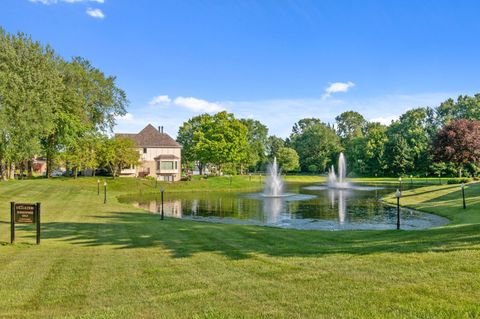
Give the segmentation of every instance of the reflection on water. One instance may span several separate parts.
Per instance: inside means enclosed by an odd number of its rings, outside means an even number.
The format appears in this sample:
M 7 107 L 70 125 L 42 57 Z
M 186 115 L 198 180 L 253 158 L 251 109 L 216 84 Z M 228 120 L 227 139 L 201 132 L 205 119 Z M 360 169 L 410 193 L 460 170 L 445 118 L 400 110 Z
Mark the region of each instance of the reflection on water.
M 254 194 L 222 192 L 218 193 L 211 192 L 203 193 L 165 193 L 164 212 L 166 216 L 188 219 L 229 223 L 252 224 L 301 229 L 326 229 L 331 230 L 354 229 L 394 229 L 396 221 L 396 208 L 384 204 L 379 198 L 386 194 L 394 191 L 394 189 L 379 189 L 372 187 L 359 187 L 355 189 L 331 189 L 320 186 L 301 187 L 297 185 L 287 185 L 287 191 L 301 195 L 278 198 L 263 198 Z M 445 224 L 447 220 L 434 215 L 426 214 L 406 209 L 402 209 L 401 219 L 402 229 L 420 229 Z M 133 200 L 137 206 L 155 213 L 160 213 L 161 205 L 159 198 L 135 198 Z

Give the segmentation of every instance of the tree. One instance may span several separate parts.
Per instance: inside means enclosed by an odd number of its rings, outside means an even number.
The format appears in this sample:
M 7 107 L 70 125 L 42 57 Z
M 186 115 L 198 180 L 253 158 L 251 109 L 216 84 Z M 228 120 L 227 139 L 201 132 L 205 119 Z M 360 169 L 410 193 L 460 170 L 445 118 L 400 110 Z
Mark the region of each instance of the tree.
M 198 141 L 195 138 L 195 133 L 201 132 L 204 126 L 213 121 L 212 120 L 212 116 L 206 113 L 201 115 L 193 117 L 183 124 L 179 129 L 177 137 L 177 142 L 182 145 L 182 161 L 184 166 L 187 166 L 191 163 L 195 162 L 201 174 L 203 174 L 203 170 L 206 164 L 206 163 L 201 161 L 201 160 L 196 152 L 196 145 Z
M 298 170 L 299 166 L 299 157 L 297 153 L 294 149 L 286 147 L 284 147 L 279 149 L 277 155 L 276 154 L 277 161 L 279 165 L 285 173 L 286 172 Z
M 457 119 L 461 119 L 480 120 L 480 93 L 476 93 L 473 97 L 466 95 L 460 95 L 457 99 L 457 101 L 455 101 L 451 98 L 442 103 L 436 108 L 436 112 L 438 120 L 439 125 L 441 126 L 448 123 L 453 120 Z
M 480 164 L 480 121 L 476 120 L 469 120 L 464 119 L 460 120 L 454 120 L 445 125 L 437 134 L 437 135 L 433 142 L 433 152 L 435 161 L 440 162 L 449 162 L 454 163 L 457 167 L 459 176 L 462 176 L 463 169 L 466 165 L 471 163 L 477 166 Z
M 311 126 L 319 124 L 322 124 L 321 120 L 316 118 L 304 118 L 295 123 L 292 129 L 292 135 L 296 135 L 301 134 L 305 131 L 304 130 Z
M 387 155 L 386 160 L 388 164 L 389 170 L 390 173 L 395 176 L 404 175 L 405 173 L 413 168 L 413 162 L 410 150 L 408 145 L 404 137 L 400 134 L 396 134 L 391 136 L 385 146 Z
M 25 167 L 32 167 L 31 162 L 35 156 L 47 156 L 47 176 L 49 176 L 54 162 L 62 152 L 71 152 L 82 147 L 76 144 L 87 134 L 94 134 L 98 131 L 110 131 L 115 123 L 115 116 L 125 115 L 125 108 L 128 103 L 124 92 L 115 85 L 115 77 L 107 77 L 83 58 L 74 58 L 70 63 L 60 57 L 48 46 L 44 46 L 23 34 L 9 35 L 0 28 L 0 172 L 4 178 L 11 176 L 15 166 L 19 169 L 22 177 Z
M 136 149 L 135 143 L 131 140 L 126 138 L 121 137 L 105 138 L 105 136 L 101 142 L 98 154 L 98 161 L 111 170 L 114 179 L 120 173 L 122 169 L 131 165 L 137 165 L 139 161 L 140 153 Z
M 212 121 L 206 123 L 202 125 L 201 130 L 194 133 L 194 141 L 196 141 L 194 149 L 195 152 L 201 162 L 214 164 L 220 172 L 221 170 L 221 165 L 225 163 L 240 163 L 244 158 L 247 145 L 247 128 L 230 113 L 224 111 L 216 114 L 212 117 Z
M 2 119 L 1 136 L 3 146 L 0 158 L 10 171 L 14 164 L 18 164 L 21 174 L 29 161 L 36 155 L 40 153 L 40 137 L 45 136 L 52 126 L 53 122 L 50 116 L 52 110 L 59 102 L 58 95 L 62 88 L 61 76 L 56 67 L 56 56 L 50 47 L 43 47 L 24 34 L 8 35 L 0 28 L 0 115 Z
M 252 169 L 256 169 L 260 163 L 265 162 L 266 158 L 268 135 L 268 128 L 258 120 L 248 119 L 241 119 L 240 121 L 247 129 L 247 141 L 248 143 L 245 151 L 245 155 L 241 163 L 241 173 L 243 173 L 243 167 L 244 165 Z
M 335 118 L 337 125 L 337 134 L 343 139 L 349 140 L 353 138 L 360 137 L 363 135 L 363 132 L 367 122 L 363 116 L 359 113 L 354 111 L 345 111 Z
M 300 166 L 303 171 L 307 171 L 310 165 L 317 165 L 320 171 L 325 171 L 326 167 L 331 163 L 333 159 L 342 149 L 339 138 L 336 134 L 334 130 L 323 123 L 311 123 L 302 129 L 300 133 L 293 132 L 290 137 L 292 148 L 295 149 L 300 159 Z M 299 123 L 303 121 L 302 119 Z
M 285 147 L 285 141 L 281 138 L 274 135 L 268 137 L 267 146 L 267 155 L 270 160 L 277 156 L 279 149 Z
M 63 84 L 64 88 L 60 105 L 52 110 L 52 118 L 55 124 L 42 144 L 47 158 L 47 177 L 51 171 L 50 167 L 58 151 L 63 148 L 75 150 L 78 137 L 97 131 L 110 132 L 115 124 L 115 118 L 125 114 L 128 103 L 125 92 L 115 85 L 115 77 L 105 75 L 100 70 L 93 67 L 90 62 L 77 56 L 70 62 L 60 61 L 59 66 L 63 76 Z
M 198 163 L 201 173 L 205 165 L 210 164 L 215 165 L 220 171 L 222 164 L 228 163 L 239 164 L 243 161 L 245 161 L 246 151 L 248 145 L 247 134 L 247 127 L 235 118 L 233 114 L 225 112 L 221 112 L 211 116 L 206 114 L 195 117 L 184 123 L 180 129 L 177 141 L 183 145 L 184 151 L 184 155 L 188 161 L 194 161 Z

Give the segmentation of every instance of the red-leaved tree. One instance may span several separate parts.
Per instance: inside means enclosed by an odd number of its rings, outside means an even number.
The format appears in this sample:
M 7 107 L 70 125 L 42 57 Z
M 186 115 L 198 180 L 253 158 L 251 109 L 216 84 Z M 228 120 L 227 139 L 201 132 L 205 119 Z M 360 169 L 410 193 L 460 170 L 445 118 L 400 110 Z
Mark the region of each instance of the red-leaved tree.
M 471 120 L 461 119 L 451 121 L 438 131 L 436 137 L 433 142 L 433 152 L 435 161 L 448 162 L 454 163 L 457 166 L 460 177 L 462 175 L 462 171 L 464 166 L 469 163 L 476 165 L 480 164 L 480 121 L 476 120 Z

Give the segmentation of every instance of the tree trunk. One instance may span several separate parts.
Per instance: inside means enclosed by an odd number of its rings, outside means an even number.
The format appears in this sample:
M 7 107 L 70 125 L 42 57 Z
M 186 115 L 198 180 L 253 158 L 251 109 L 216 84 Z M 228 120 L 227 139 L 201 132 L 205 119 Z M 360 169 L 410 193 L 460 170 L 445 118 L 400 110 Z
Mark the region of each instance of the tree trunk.
M 77 179 L 78 173 L 78 168 L 76 165 L 74 168 L 74 179 Z
M 29 160 L 27 163 L 28 171 L 28 177 L 31 178 L 33 177 L 33 160 Z

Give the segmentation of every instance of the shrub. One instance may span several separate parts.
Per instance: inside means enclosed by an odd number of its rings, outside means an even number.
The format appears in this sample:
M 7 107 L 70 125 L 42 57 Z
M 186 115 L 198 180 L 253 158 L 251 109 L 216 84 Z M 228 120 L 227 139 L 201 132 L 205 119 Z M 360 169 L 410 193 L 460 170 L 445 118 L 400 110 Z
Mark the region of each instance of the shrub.
M 308 167 L 308 171 L 312 173 L 314 173 L 318 171 L 318 169 L 317 165 L 309 165 Z
M 472 181 L 472 179 L 470 178 L 454 178 L 447 180 L 447 184 L 453 184 L 468 183 Z

